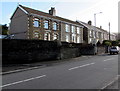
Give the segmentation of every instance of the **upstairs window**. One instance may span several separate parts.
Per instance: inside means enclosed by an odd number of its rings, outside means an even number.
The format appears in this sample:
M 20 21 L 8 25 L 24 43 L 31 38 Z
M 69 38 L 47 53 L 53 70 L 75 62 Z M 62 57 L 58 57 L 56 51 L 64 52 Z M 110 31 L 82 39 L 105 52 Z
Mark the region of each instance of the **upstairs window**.
M 34 27 L 39 27 L 39 19 L 35 18 L 33 24 Z
M 92 30 L 90 30 L 90 31 L 89 34 L 90 32 L 90 37 L 92 37 Z
M 96 33 L 93 29 L 93 37 L 96 38 Z
M 65 26 L 65 28 L 66 32 L 70 32 L 70 27 L 67 23 Z
M 98 38 L 98 32 L 96 30 L 95 35 L 95 37 Z
M 57 22 L 53 22 L 53 30 L 57 30 Z
M 77 34 L 80 34 L 80 29 L 81 28 L 77 27 Z
M 44 22 L 44 28 L 48 29 L 49 27 L 49 22 L 50 21 L 46 20 Z
M 72 33 L 75 33 L 75 26 L 72 26 Z

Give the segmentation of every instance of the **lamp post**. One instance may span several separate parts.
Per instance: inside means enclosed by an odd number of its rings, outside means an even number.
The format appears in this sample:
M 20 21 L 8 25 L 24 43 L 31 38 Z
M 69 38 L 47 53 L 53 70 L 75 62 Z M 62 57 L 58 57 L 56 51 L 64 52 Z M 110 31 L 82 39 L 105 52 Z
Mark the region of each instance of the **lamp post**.
M 94 13 L 94 18 L 95 28 L 96 26 L 96 14 L 101 14 L 103 12 L 98 12 L 100 13 Z
M 95 32 L 96 30 L 96 16 L 97 14 L 101 14 L 103 12 L 98 12 L 100 13 L 94 13 L 94 18 L 95 28 Z M 94 39 L 94 44 L 98 43 L 97 42 L 97 39 L 95 37 Z
M 110 21 L 109 24 L 109 40 L 111 40 L 110 35 Z

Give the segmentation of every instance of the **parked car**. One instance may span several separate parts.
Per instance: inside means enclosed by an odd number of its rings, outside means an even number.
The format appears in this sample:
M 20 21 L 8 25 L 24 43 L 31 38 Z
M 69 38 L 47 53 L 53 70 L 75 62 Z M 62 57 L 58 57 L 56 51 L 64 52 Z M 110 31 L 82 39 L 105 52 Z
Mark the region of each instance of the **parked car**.
M 117 53 L 118 55 L 120 48 L 117 46 L 112 46 L 109 51 L 110 51 L 110 54 L 113 54 Z

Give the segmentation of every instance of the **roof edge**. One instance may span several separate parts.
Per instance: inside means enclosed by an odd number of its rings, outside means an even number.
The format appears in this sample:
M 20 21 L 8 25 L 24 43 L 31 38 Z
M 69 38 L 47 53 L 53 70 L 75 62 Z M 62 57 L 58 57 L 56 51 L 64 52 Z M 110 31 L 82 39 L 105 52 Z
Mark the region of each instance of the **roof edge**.
M 18 8 L 19 8 L 26 14 L 28 14 L 28 12 L 20 6 L 23 6 L 19 4 L 12 15 L 10 19 L 12 19 Z

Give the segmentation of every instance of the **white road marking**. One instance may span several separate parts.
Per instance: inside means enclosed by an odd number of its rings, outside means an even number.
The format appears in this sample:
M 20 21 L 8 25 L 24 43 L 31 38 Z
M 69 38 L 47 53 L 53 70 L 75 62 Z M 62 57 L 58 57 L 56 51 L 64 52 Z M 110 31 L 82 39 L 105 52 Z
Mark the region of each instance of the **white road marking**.
M 115 59 L 113 58 L 109 58 L 111 59 L 102 60 L 105 61 L 107 61 Z
M 38 67 L 32 67 L 30 68 L 22 69 L 16 70 L 5 72 L 1 72 L 0 75 L 2 74 L 6 74 L 18 72 L 23 71 L 34 69 L 40 68 Z
M 89 63 L 91 64 L 87 64 L 75 67 L 69 69 L 67 70 L 71 70 L 84 67 L 87 66 L 94 64 L 96 63 Z
M 0 86 L 0 88 L 1 88 L 13 85 L 18 84 L 20 83 L 29 81 L 41 78 L 46 76 L 47 75 L 43 75 L 41 76 L 35 77 L 23 80 L 11 83 L 4 85 Z
M 102 90 L 106 89 L 108 87 L 114 83 L 114 82 L 118 80 L 118 76 L 113 79 L 115 80 L 113 80 L 109 83 L 100 89 Z

